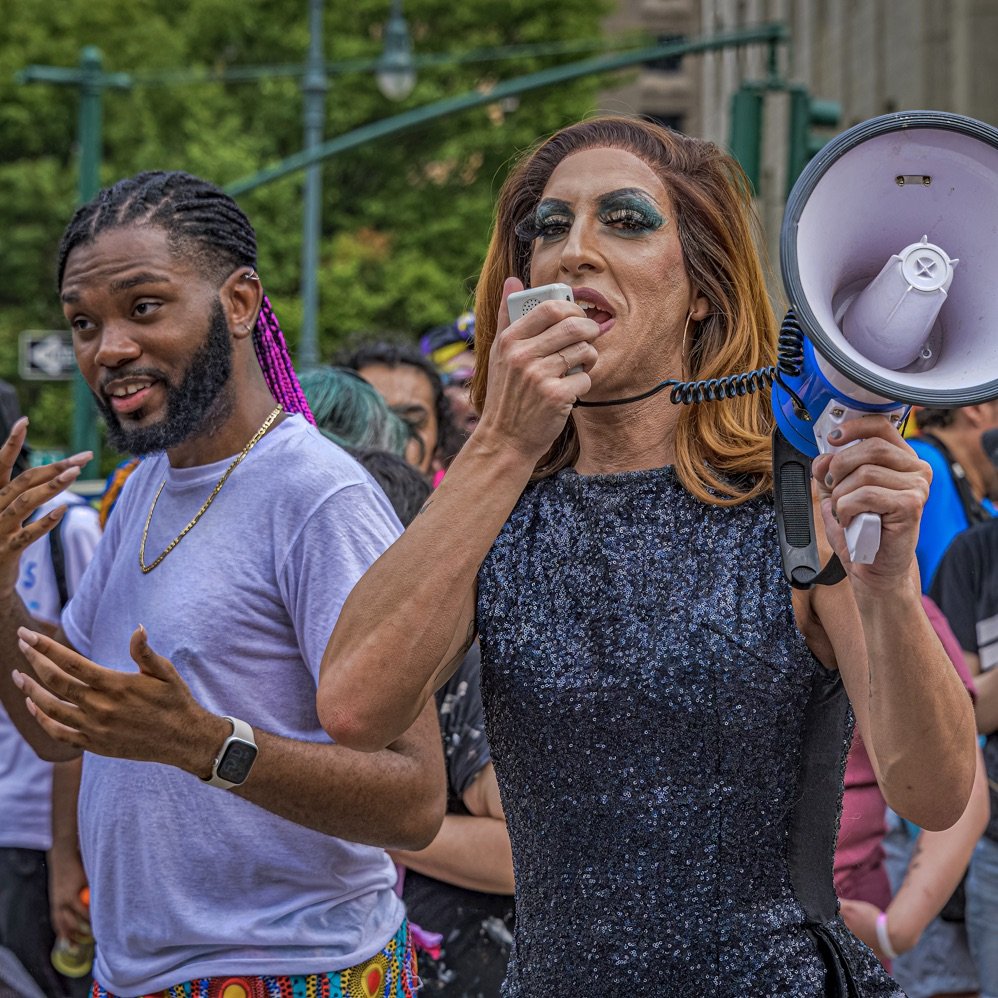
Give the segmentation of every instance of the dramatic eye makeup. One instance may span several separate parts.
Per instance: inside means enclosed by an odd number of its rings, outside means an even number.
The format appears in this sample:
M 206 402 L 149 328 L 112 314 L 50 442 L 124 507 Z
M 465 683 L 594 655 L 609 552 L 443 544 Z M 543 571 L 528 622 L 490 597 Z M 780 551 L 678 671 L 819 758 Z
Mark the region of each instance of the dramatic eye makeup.
M 522 241 L 531 242 L 538 238 L 549 239 L 558 237 L 567 233 L 575 218 L 574 214 L 566 202 L 555 199 L 545 199 L 539 203 L 536 209 L 515 227 L 515 233 Z
M 601 197 L 597 203 L 597 215 L 601 222 L 613 226 L 622 236 L 638 236 L 657 230 L 663 225 L 665 220 L 650 196 L 639 189 L 629 188 L 611 192 Z
M 595 215 L 601 223 L 610 227 L 618 234 L 628 238 L 639 237 L 655 231 L 665 225 L 665 220 L 651 196 L 639 188 L 624 188 L 602 195 L 596 202 Z M 516 226 L 515 233 L 523 242 L 531 242 L 539 238 L 545 241 L 553 241 L 566 235 L 575 220 L 575 214 L 566 202 L 555 199 L 544 199 L 536 209 Z

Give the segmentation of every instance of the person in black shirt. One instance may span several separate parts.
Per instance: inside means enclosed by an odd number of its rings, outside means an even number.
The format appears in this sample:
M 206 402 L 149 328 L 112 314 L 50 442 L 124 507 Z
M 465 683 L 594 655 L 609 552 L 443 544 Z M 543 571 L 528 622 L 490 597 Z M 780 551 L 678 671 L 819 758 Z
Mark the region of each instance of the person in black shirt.
M 966 884 L 967 907 L 966 912 L 968 939 L 980 979 L 982 998 L 998 998 L 998 519 L 975 526 L 956 536 L 941 560 L 932 582 L 931 596 L 944 612 L 965 654 L 977 690 L 976 717 L 979 732 L 986 736 L 984 755 L 990 789 L 991 817 L 984 835 L 975 850 Z

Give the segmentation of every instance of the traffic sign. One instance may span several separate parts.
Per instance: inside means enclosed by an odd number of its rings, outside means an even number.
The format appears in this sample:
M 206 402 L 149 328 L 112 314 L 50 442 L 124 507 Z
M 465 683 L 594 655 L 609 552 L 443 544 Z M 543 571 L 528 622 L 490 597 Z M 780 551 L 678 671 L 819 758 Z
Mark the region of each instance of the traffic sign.
M 77 368 L 72 341 L 72 334 L 67 331 L 26 330 L 19 333 L 19 370 L 21 378 L 29 380 L 71 380 L 76 372 Z

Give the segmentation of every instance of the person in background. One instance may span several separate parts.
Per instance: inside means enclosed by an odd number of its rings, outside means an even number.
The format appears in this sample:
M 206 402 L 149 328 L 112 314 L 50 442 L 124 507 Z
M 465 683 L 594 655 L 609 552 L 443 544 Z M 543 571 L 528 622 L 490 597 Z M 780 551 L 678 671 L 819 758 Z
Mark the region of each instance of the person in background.
M 998 426 L 998 401 L 956 408 L 919 408 L 916 414 L 918 433 L 908 441 L 913 449 L 933 469 L 929 497 L 924 508 L 916 550 L 923 592 L 929 592 L 938 563 L 954 536 L 968 527 L 993 517 L 998 511 L 993 503 L 998 497 L 998 471 L 982 446 L 982 434 Z
M 396 414 L 410 426 L 413 435 L 406 452 L 406 459 L 435 483 L 460 448 L 461 441 L 452 424 L 450 409 L 440 377 L 433 365 L 416 347 L 406 344 L 377 341 L 364 344 L 342 358 L 340 363 L 358 373 L 378 391 Z
M 454 426 L 465 440 L 471 434 L 478 422 L 479 415 L 471 399 L 470 384 L 475 362 L 474 347 L 475 316 L 472 311 L 463 312 L 453 323 L 430 329 L 420 340 L 420 349 L 432 362 L 439 372 L 451 410 Z
M 984 756 L 990 793 L 991 813 L 990 820 L 975 849 L 966 883 L 966 924 L 971 953 L 978 971 L 982 998 L 998 998 L 998 518 L 974 526 L 955 537 L 940 562 L 932 583 L 931 594 L 948 618 L 974 679 L 977 695 L 975 706 L 978 732 L 984 737 Z
M 0 706 L 0 869 L 0 945 L 12 951 L 48 998 L 85 993 L 90 982 L 66 979 L 52 967 L 51 955 L 56 936 L 75 937 L 86 914 L 78 896 L 86 882 L 73 821 L 68 829 L 53 820 L 53 795 L 60 799 L 71 791 L 79 764 L 68 762 L 54 764 L 40 759 L 16 729 L 4 707 Z M 32 543 L 21 553 L 15 590 L 40 627 L 55 634 L 63 608 L 76 591 L 101 536 L 97 512 L 80 497 L 65 491 L 48 500 L 38 509 L 35 520 L 63 511 L 54 529 Z M 14 468 L 15 476 L 27 469 L 26 453 L 22 449 Z M 0 426 L 0 436 L 6 437 L 13 427 L 13 422 Z M 5 408 L 0 411 L 0 418 L 20 415 Z
M 856 731 L 847 761 L 843 807 L 834 873 L 843 918 L 850 929 L 873 949 L 910 998 L 972 998 L 977 992 L 977 975 L 969 954 L 961 911 L 959 921 L 951 918 L 949 912 L 962 897 L 960 886 L 974 847 L 988 820 L 988 796 L 983 760 L 978 752 L 977 772 L 970 802 L 962 818 L 948 830 L 933 832 L 913 829 L 891 814 L 891 834 L 887 835 L 887 808 L 861 735 Z M 927 616 L 970 696 L 974 694 L 972 681 L 956 639 L 938 607 L 927 597 L 922 597 Z
M 316 426 L 327 438 L 345 448 L 388 452 L 400 456 L 404 454 L 412 436 L 409 424 L 390 409 L 381 394 L 350 367 L 317 367 L 302 373 L 300 382 L 316 421 Z

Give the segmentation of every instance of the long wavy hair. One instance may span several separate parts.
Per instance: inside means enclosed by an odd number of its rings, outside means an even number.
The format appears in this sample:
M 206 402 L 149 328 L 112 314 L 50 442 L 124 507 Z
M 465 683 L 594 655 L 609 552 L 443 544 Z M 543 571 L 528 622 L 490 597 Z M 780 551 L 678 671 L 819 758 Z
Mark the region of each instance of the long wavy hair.
M 776 354 L 777 324 L 767 293 L 763 268 L 756 245 L 757 219 L 751 204 L 749 183 L 738 163 L 712 143 L 692 138 L 643 120 L 624 117 L 600 117 L 569 126 L 530 150 L 513 169 L 500 191 L 492 236 L 476 294 L 476 368 L 472 383 L 473 401 L 481 412 L 488 388 L 488 364 L 505 277 L 516 276 L 528 286 L 532 246 L 515 235 L 515 227 L 534 211 L 556 166 L 570 154 L 596 148 L 620 149 L 636 155 L 657 172 L 671 196 L 685 265 L 696 294 L 708 299 L 709 315 L 690 329 L 686 376 L 691 380 L 717 378 L 773 364 Z M 675 470 L 685 489 L 708 504 L 732 506 L 772 490 L 770 392 L 764 391 L 727 400 L 684 406 L 676 425 Z M 575 463 L 580 449 L 573 417 L 535 469 L 534 478 L 547 476 Z

